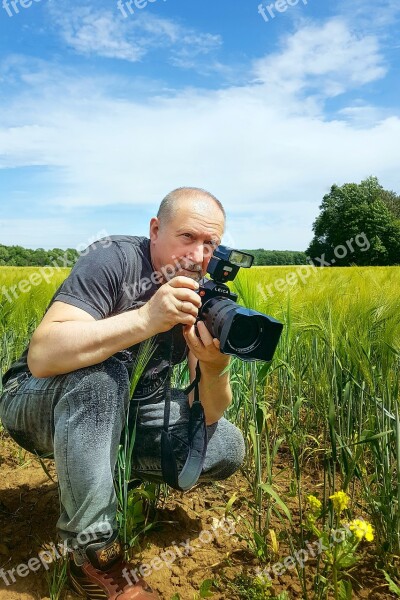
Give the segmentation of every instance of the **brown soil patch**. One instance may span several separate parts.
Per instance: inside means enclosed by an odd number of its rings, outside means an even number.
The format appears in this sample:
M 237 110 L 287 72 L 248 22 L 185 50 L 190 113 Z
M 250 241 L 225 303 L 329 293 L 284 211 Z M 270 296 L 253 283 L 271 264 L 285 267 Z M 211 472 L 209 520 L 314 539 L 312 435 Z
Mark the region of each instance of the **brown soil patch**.
M 194 600 L 202 581 L 216 577 L 220 582 L 220 590 L 213 593 L 214 600 L 240 598 L 224 588 L 222 580 L 231 579 L 238 573 L 255 574 L 256 562 L 246 548 L 246 543 L 230 533 L 229 523 L 221 521 L 223 508 L 235 491 L 238 495 L 236 514 L 246 515 L 245 499 L 251 497 L 250 489 L 242 474 L 237 474 L 226 481 L 200 485 L 188 493 L 182 494 L 173 490 L 157 511 L 157 527 L 149 532 L 133 556 L 138 565 L 150 564 L 151 560 L 169 550 L 177 557 L 168 567 L 153 571 L 146 579 L 160 594 L 163 600 L 169 600 L 178 592 L 182 600 Z M 3 431 L 0 437 L 0 568 L 7 572 L 34 557 L 46 546 L 57 542 L 55 525 L 58 517 L 58 486 L 48 478 L 38 461 L 31 455 L 20 450 Z M 366 554 L 352 573 L 355 581 L 355 598 L 374 600 L 386 600 L 393 598 L 380 571 L 376 569 L 374 557 Z M 8 585 L 0 577 L 0 600 L 44 600 L 50 598 L 43 567 L 35 573 L 28 571 L 25 577 L 15 574 L 15 581 Z M 274 593 L 286 590 L 292 600 L 303 599 L 296 573 L 288 572 L 282 577 L 274 579 Z M 288 490 L 290 479 L 284 454 L 276 463 L 276 483 L 283 493 Z M 305 487 L 315 491 L 318 478 L 313 471 L 304 480 Z M 63 600 L 78 600 L 77 596 L 67 589 Z M 55 480 L 53 463 L 47 461 L 48 468 Z M 280 551 L 283 558 L 290 553 L 281 547 Z M 182 553 L 180 557 L 174 546 L 178 546 Z M 279 522 L 272 524 L 279 532 Z M 190 555 L 183 554 L 190 549 Z M 297 503 L 293 500 L 293 509 Z

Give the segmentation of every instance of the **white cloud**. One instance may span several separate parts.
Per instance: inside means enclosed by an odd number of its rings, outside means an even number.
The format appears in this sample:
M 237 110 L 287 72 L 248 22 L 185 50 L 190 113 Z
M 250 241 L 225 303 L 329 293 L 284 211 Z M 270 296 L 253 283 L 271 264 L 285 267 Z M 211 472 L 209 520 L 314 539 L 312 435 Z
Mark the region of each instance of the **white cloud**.
M 228 214 L 228 229 L 238 246 L 302 249 L 311 238 L 311 225 L 318 212 L 318 206 L 331 184 L 358 181 L 371 174 L 377 175 L 385 187 L 398 188 L 400 118 L 364 112 L 362 123 L 348 119 L 353 107 L 329 122 L 320 111 L 325 95 L 330 96 L 332 84 L 341 89 L 357 89 L 383 75 L 383 63 L 377 42 L 371 38 L 357 38 L 336 20 L 319 28 L 308 25 L 288 40 L 280 53 L 256 63 L 255 72 L 261 82 L 214 91 L 189 90 L 150 97 L 147 101 L 115 99 L 108 87 L 75 77 L 70 87 L 69 78 L 60 74 L 56 87 L 46 84 L 22 94 L 9 105 L 5 117 L 12 127 L 0 129 L 0 161 L 5 166 L 39 164 L 58 168 L 59 192 L 52 199 L 52 207 L 75 209 L 119 204 L 156 206 L 165 193 L 180 185 L 193 185 L 208 188 L 224 201 Z M 321 98 L 303 96 L 313 82 L 313 90 L 322 89 Z M 336 47 L 328 40 L 334 33 Z M 91 91 L 95 88 L 96 94 L 85 93 L 85 86 Z
M 64 1 L 60 0 L 56 3 L 48 5 L 53 24 L 64 42 L 79 54 L 93 55 L 135 62 L 142 60 L 148 52 L 157 48 L 168 48 L 171 53 L 171 63 L 181 66 L 192 66 L 194 59 L 199 56 L 208 54 L 219 48 L 222 42 L 220 36 L 196 31 L 190 28 L 185 28 L 181 25 L 171 20 L 158 17 L 151 13 L 149 7 L 134 18 L 123 18 L 115 6 L 114 11 L 82 4 L 79 8 L 70 6 Z
M 205 56 L 218 49 L 222 44 L 220 36 L 206 33 L 207 34 L 198 34 L 191 32 L 182 35 L 182 45 L 171 52 L 171 63 L 176 66 L 184 68 L 195 68 L 198 63 L 199 57 Z M 219 68 L 213 62 L 211 66 L 208 62 L 208 66 L 214 70 Z
M 385 118 L 390 117 L 390 111 L 386 109 L 386 110 L 370 105 L 366 105 L 362 103 L 352 105 L 340 110 L 338 114 L 352 123 L 352 125 L 362 128 L 368 127 L 372 123 L 377 123 L 382 122 Z
M 400 6 L 398 0 L 350 0 L 342 0 L 339 3 L 339 9 L 349 22 L 356 22 L 358 27 L 366 31 L 375 31 L 381 28 L 385 28 L 385 34 L 389 34 L 388 26 L 393 27 L 399 19 L 400 15 Z M 397 28 L 393 28 L 396 34 L 397 34 Z
M 131 40 L 126 39 L 126 28 L 117 21 L 109 11 L 101 13 L 88 8 L 76 8 L 67 14 L 59 10 L 57 21 L 64 41 L 72 48 L 79 53 L 86 54 L 97 54 L 104 57 L 123 59 L 134 62 L 140 60 L 145 52 L 138 44 Z
M 306 25 L 293 35 L 287 36 L 281 50 L 256 62 L 255 69 L 257 78 L 270 89 L 279 90 L 287 94 L 314 94 L 323 98 L 336 96 L 347 91 L 383 77 L 386 73 L 383 57 L 379 50 L 378 40 L 373 36 L 360 37 L 349 29 L 345 22 L 339 19 L 332 19 L 322 26 L 318 24 Z

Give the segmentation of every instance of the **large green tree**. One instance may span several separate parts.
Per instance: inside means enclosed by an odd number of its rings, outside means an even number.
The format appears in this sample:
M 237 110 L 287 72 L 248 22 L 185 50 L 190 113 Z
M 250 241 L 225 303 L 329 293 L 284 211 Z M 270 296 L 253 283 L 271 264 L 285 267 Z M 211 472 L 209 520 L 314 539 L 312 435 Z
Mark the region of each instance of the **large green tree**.
M 389 265 L 400 264 L 400 220 L 399 215 L 400 199 L 395 193 L 383 189 L 376 177 L 370 177 L 358 184 L 353 183 L 340 186 L 333 185 L 329 194 L 325 195 L 320 206 L 321 211 L 313 225 L 314 237 L 305 253 L 313 259 L 315 264 L 324 266 L 328 263 L 343 266 L 354 264 L 359 265 Z

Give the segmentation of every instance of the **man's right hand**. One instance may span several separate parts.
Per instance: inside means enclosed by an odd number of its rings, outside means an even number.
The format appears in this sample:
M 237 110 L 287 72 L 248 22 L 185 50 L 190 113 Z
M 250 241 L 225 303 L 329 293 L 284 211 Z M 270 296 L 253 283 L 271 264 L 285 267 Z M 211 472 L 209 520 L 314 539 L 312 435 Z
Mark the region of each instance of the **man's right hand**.
M 193 291 L 199 289 L 199 284 L 194 280 L 188 277 L 182 276 L 177 276 L 161 286 L 148 302 L 138 310 L 147 324 L 149 329 L 153 335 L 164 332 L 169 330 L 177 324 L 190 325 L 195 324 L 199 309 L 201 305 L 201 297 Z

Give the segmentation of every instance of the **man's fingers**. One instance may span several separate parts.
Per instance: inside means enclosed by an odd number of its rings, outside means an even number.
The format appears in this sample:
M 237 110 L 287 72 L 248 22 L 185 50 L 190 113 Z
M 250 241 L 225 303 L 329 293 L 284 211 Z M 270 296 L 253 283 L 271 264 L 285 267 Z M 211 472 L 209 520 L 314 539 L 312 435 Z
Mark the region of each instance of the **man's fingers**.
M 188 301 L 184 301 L 177 299 L 175 301 L 175 305 L 179 313 L 186 313 L 191 315 L 196 318 L 197 318 L 198 314 L 198 309 L 192 303 Z
M 193 327 L 196 322 L 196 318 L 194 315 L 187 313 L 181 312 L 180 315 L 179 319 L 179 323 L 181 324 L 185 327 Z
M 184 334 L 187 335 L 195 334 L 195 329 L 194 325 L 187 325 L 189 326 L 184 326 L 183 329 Z
M 192 316 L 194 315 L 187 314 L 186 315 L 182 320 L 181 322 L 183 325 L 192 326 L 196 323 L 196 317 Z
M 200 345 L 199 340 L 197 337 L 195 330 L 195 326 L 194 325 L 190 327 L 186 327 L 184 330 L 185 335 L 190 343 L 195 347 Z
M 212 337 L 203 321 L 198 321 L 197 326 L 197 327 L 200 337 L 201 340 L 205 346 L 208 346 L 213 344 L 213 337 Z
M 201 305 L 201 300 L 200 296 L 193 291 L 188 289 L 178 288 L 173 290 L 173 294 L 176 299 L 180 301 L 188 301 L 194 304 L 198 307 L 202 306 Z
M 199 284 L 194 280 L 188 277 L 182 276 L 178 276 L 173 278 L 167 283 L 172 287 L 177 288 L 185 287 L 183 288 L 188 288 L 194 290 L 200 289 L 199 288 Z

